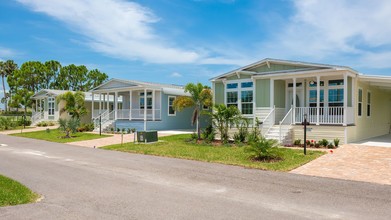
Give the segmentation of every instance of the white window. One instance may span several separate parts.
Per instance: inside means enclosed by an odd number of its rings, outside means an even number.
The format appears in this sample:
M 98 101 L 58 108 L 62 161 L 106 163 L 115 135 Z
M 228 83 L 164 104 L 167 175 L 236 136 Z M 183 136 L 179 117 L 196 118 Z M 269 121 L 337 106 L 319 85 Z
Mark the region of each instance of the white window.
M 344 98 L 344 88 L 343 90 L 344 80 L 342 79 L 339 79 L 335 80 L 329 80 L 328 83 L 329 88 L 328 91 L 328 106 L 331 107 L 341 107 L 343 106 Z
M 172 96 L 169 96 L 168 99 L 168 115 L 171 116 L 175 116 L 176 114 L 175 108 L 173 106 L 174 101 L 176 97 Z
M 367 93 L 367 116 L 370 117 L 371 115 L 371 93 L 369 90 Z
M 364 90 L 360 89 L 358 91 L 358 116 L 362 116 L 362 107 L 363 95 L 363 91 Z
M 226 90 L 227 88 L 226 95 L 226 103 L 227 107 L 231 106 L 235 106 L 236 107 L 240 110 L 242 114 L 247 115 L 252 115 L 253 113 L 253 82 L 251 81 L 247 81 L 238 83 L 237 82 L 231 83 L 227 83 Z
M 55 101 L 54 97 L 48 97 L 48 115 L 54 115 L 55 107 Z
M 140 109 L 144 109 L 145 105 L 145 100 L 144 102 L 145 97 L 144 96 L 144 92 L 141 92 L 139 97 L 139 101 Z M 152 92 L 147 92 L 147 109 L 152 109 Z

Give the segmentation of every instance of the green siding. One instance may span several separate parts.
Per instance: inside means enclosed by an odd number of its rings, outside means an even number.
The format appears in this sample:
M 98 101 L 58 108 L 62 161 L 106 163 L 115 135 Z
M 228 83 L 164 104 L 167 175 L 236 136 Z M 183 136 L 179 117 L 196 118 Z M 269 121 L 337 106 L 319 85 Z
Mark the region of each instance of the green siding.
M 48 98 L 45 98 L 44 101 L 44 110 L 47 111 L 48 111 Z
M 215 82 L 214 85 L 215 90 L 214 92 L 215 94 L 214 93 L 215 99 L 215 104 L 224 104 L 224 84 L 221 82 Z
M 259 66 L 247 69 L 245 69 L 249 71 L 262 72 L 280 71 L 284 70 L 299 69 L 303 69 L 307 67 L 293 65 L 289 65 L 277 64 L 270 63 L 270 69 L 266 64 Z M 308 66 L 307 68 L 309 68 Z
M 260 80 L 256 80 L 256 107 L 270 107 L 270 79 L 258 79 Z
M 281 80 L 276 80 L 274 86 L 274 103 L 277 109 L 278 108 L 285 108 L 285 81 Z
M 239 79 L 235 73 L 234 75 L 227 77 L 227 80 L 231 80 L 246 79 L 251 78 L 251 75 L 248 75 L 240 74 L 240 78 Z
M 350 77 L 348 77 L 347 92 L 347 96 L 348 104 L 347 102 L 348 107 L 352 107 L 352 78 Z

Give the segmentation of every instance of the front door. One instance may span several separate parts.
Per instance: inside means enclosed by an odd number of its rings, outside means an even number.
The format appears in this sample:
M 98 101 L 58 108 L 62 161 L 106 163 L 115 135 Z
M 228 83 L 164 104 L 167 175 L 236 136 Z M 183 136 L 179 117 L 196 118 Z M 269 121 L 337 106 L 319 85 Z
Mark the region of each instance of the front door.
M 303 91 L 302 89 L 297 89 L 296 92 L 296 107 L 305 107 L 303 106 L 304 100 L 303 101 L 304 96 Z M 289 91 L 288 89 L 288 97 L 287 106 L 287 112 L 290 109 L 293 104 L 293 92 L 291 88 Z

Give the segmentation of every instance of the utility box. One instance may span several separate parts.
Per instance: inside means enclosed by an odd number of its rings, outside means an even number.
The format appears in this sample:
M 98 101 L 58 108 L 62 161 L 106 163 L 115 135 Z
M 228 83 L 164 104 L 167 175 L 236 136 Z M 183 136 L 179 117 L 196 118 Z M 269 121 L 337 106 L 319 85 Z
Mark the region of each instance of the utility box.
M 138 131 L 137 134 L 137 138 L 138 142 L 142 142 L 146 143 L 153 142 L 157 142 L 158 140 L 158 136 L 157 131 Z

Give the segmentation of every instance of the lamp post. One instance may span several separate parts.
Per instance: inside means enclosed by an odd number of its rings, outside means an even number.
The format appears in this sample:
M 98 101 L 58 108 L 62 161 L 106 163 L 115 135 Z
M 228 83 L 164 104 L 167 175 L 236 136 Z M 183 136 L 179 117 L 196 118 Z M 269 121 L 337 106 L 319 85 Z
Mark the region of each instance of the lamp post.
M 306 155 L 306 151 L 307 143 L 306 137 L 307 129 L 307 125 L 309 125 L 309 123 L 307 121 L 307 114 L 304 114 L 304 122 L 302 123 L 304 126 L 304 155 Z

